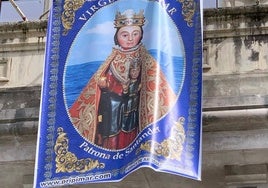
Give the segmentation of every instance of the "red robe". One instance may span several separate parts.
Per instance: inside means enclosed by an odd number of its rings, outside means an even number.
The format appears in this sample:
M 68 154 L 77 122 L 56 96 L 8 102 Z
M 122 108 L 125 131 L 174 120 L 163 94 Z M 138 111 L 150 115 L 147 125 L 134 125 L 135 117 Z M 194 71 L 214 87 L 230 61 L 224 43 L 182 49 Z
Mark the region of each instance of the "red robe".
M 162 73 L 158 64 L 150 55 L 144 47 L 141 45 L 134 49 L 127 51 L 123 51 L 117 48 L 114 48 L 111 54 L 89 81 L 77 99 L 69 110 L 71 120 L 73 124 L 84 138 L 93 143 L 96 141 L 96 132 L 98 124 L 98 109 L 100 98 L 100 94 L 101 90 L 97 84 L 98 79 L 104 76 L 107 76 L 107 70 L 110 69 L 118 81 L 114 86 L 109 86 L 110 90 L 113 90 L 118 93 L 122 92 L 122 85 L 118 84 L 126 82 L 129 78 L 129 65 L 127 59 L 130 58 L 138 58 L 141 62 L 141 88 L 140 93 L 139 116 L 139 130 L 143 129 L 150 124 L 156 121 L 166 114 L 174 104 L 176 99 L 176 96 Z M 134 134 L 128 142 L 131 143 L 136 136 L 136 133 Z

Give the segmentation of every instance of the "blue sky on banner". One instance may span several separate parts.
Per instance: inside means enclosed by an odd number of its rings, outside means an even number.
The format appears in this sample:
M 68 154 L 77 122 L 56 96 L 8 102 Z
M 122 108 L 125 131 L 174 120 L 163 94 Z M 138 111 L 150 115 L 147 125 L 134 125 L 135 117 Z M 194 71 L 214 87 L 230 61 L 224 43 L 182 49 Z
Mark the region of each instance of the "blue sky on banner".
M 71 48 L 69 56 L 67 61 L 69 65 L 89 62 L 94 61 L 102 61 L 106 59 L 100 59 L 108 56 L 111 52 L 112 46 L 114 46 L 114 42 L 113 38 L 115 31 L 113 20 L 115 15 L 115 10 L 123 11 L 128 9 L 130 3 L 131 3 L 131 7 L 135 12 L 139 12 L 142 6 L 145 12 L 145 17 L 146 21 L 143 27 L 144 31 L 143 39 L 154 38 L 159 38 L 163 39 L 163 36 L 170 36 L 161 41 L 161 45 L 159 40 L 143 40 L 145 45 L 148 50 L 153 49 L 159 49 L 167 54 L 179 57 L 183 57 L 183 53 L 180 38 L 182 37 L 173 23 L 173 22 L 164 11 L 166 11 L 157 3 L 151 2 L 148 8 L 148 0 L 139 1 L 139 3 L 135 0 L 123 0 L 119 2 L 121 4 L 115 3 L 100 10 L 94 15 L 94 19 L 89 19 L 77 36 Z M 172 40 L 179 40 L 175 44 Z M 89 57 L 89 52 L 95 52 L 97 53 L 92 53 Z M 170 46 L 171 43 L 175 45 Z M 97 51 L 96 49 L 102 49 Z M 79 59 L 79 62 L 76 61 Z
M 16 3 L 26 16 L 28 19 L 29 20 L 38 20 L 40 16 L 41 15 L 42 15 L 45 10 L 44 9 L 44 1 L 49 1 L 47 0 L 15 0 Z M 9 1 L 5 1 L 3 2 L 2 3 L 2 9 L 0 15 L 0 22 L 11 22 L 22 21 L 21 17 L 19 15 L 10 3 Z M 218 0 L 203 0 L 203 7 L 206 8 L 215 8 L 216 6 L 216 1 Z M 219 0 L 221 1 L 223 0 Z

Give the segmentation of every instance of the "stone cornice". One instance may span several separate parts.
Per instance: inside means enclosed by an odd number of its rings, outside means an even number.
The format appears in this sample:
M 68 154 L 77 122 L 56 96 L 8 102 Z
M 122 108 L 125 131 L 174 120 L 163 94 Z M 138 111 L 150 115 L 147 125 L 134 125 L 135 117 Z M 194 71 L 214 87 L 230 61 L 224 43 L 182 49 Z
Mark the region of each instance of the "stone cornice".
M 47 20 L 42 20 L 38 21 L 34 21 L 18 22 L 4 22 L 0 23 L 0 33 L 14 31 L 22 31 L 33 30 L 37 29 L 37 30 L 41 29 L 42 30 L 46 30 L 47 26 Z
M 0 102 L 1 106 L 0 119 L 0 136 L 15 136 L 32 135 L 36 135 L 38 127 L 41 90 L 41 86 L 36 86 L 34 87 L 10 88 L 0 89 Z M 267 118 L 268 108 L 263 106 L 250 105 L 245 107 L 244 105 L 242 109 L 241 106 L 233 106 L 228 109 L 227 106 L 215 108 L 203 108 L 203 132 L 232 131 L 247 130 L 264 129 L 268 129 Z
M 236 16 L 240 16 L 254 14 L 258 13 L 259 14 L 267 14 L 268 10 L 268 6 L 264 5 L 262 6 L 251 6 L 233 7 L 216 8 L 210 9 L 204 9 L 204 16 L 205 18 L 210 17 L 221 17 Z
M 205 111 L 202 113 L 203 121 L 203 132 L 233 131 L 250 130 L 260 130 L 268 128 L 267 119 L 268 108 L 257 108 L 255 109 L 222 110 L 214 111 Z M 34 108 L 26 109 L 21 109 L 19 110 L 27 115 L 16 118 L 10 120 L 5 119 L 0 121 L 0 136 L 14 136 L 35 135 L 37 134 L 38 126 L 38 117 L 39 107 Z M 7 110 L 1 113 L 7 113 L 12 116 L 18 111 L 12 108 L 12 110 Z
M 5 52 L 26 51 L 44 50 L 45 46 L 45 39 L 46 35 L 47 21 L 43 21 L 28 22 L 6 23 L 1 23 L 0 26 L 0 52 L 5 53 Z
M 29 43 L 26 42 L 24 43 L 6 44 L 2 44 L 0 47 L 0 52 L 8 52 L 25 51 L 35 51 L 42 50 L 42 53 L 45 48 L 45 41 L 41 39 L 35 42 Z
M 223 38 L 240 36 L 255 35 L 263 35 L 268 34 L 268 6 L 248 6 L 244 7 L 223 8 L 215 9 L 204 9 L 204 39 L 219 38 Z
M 37 133 L 38 125 L 40 100 L 41 90 L 41 86 L 34 86 L 32 87 L 28 87 L 6 88 L 1 88 L 0 91 L 0 137 L 3 136 L 34 135 Z

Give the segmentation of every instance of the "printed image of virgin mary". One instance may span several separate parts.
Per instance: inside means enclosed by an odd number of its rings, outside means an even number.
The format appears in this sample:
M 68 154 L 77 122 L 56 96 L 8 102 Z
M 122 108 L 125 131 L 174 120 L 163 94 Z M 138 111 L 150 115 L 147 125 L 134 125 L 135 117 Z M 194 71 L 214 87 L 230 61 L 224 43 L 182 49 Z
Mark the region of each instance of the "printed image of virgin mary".
M 175 102 L 176 96 L 167 81 L 158 64 L 152 56 L 147 51 L 142 43 L 143 33 L 143 27 L 145 20 L 143 9 L 137 13 L 130 9 L 123 12 L 117 12 L 115 16 L 114 25 L 116 29 L 114 40 L 115 44 L 110 55 L 102 64 L 94 75 L 90 79 L 79 96 L 70 108 L 69 111 L 72 123 L 82 135 L 84 137 L 91 142 L 101 147 L 114 150 L 126 148 L 136 137 L 139 132 L 151 123 L 155 122 L 167 113 Z

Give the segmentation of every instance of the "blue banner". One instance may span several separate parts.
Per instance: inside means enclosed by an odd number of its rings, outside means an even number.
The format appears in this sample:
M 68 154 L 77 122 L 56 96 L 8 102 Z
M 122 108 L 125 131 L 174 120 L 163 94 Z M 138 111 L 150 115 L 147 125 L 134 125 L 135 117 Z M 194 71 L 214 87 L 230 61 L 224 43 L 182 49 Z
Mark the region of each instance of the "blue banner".
M 119 181 L 132 172 L 142 167 L 148 167 L 158 171 L 174 174 L 193 179 L 200 180 L 201 144 L 201 104 L 202 82 L 202 37 L 200 9 L 200 2 L 195 0 L 54 0 L 50 13 L 48 24 L 43 86 L 40 113 L 40 123 L 38 135 L 37 153 L 34 187 L 54 187 L 64 185 Z

